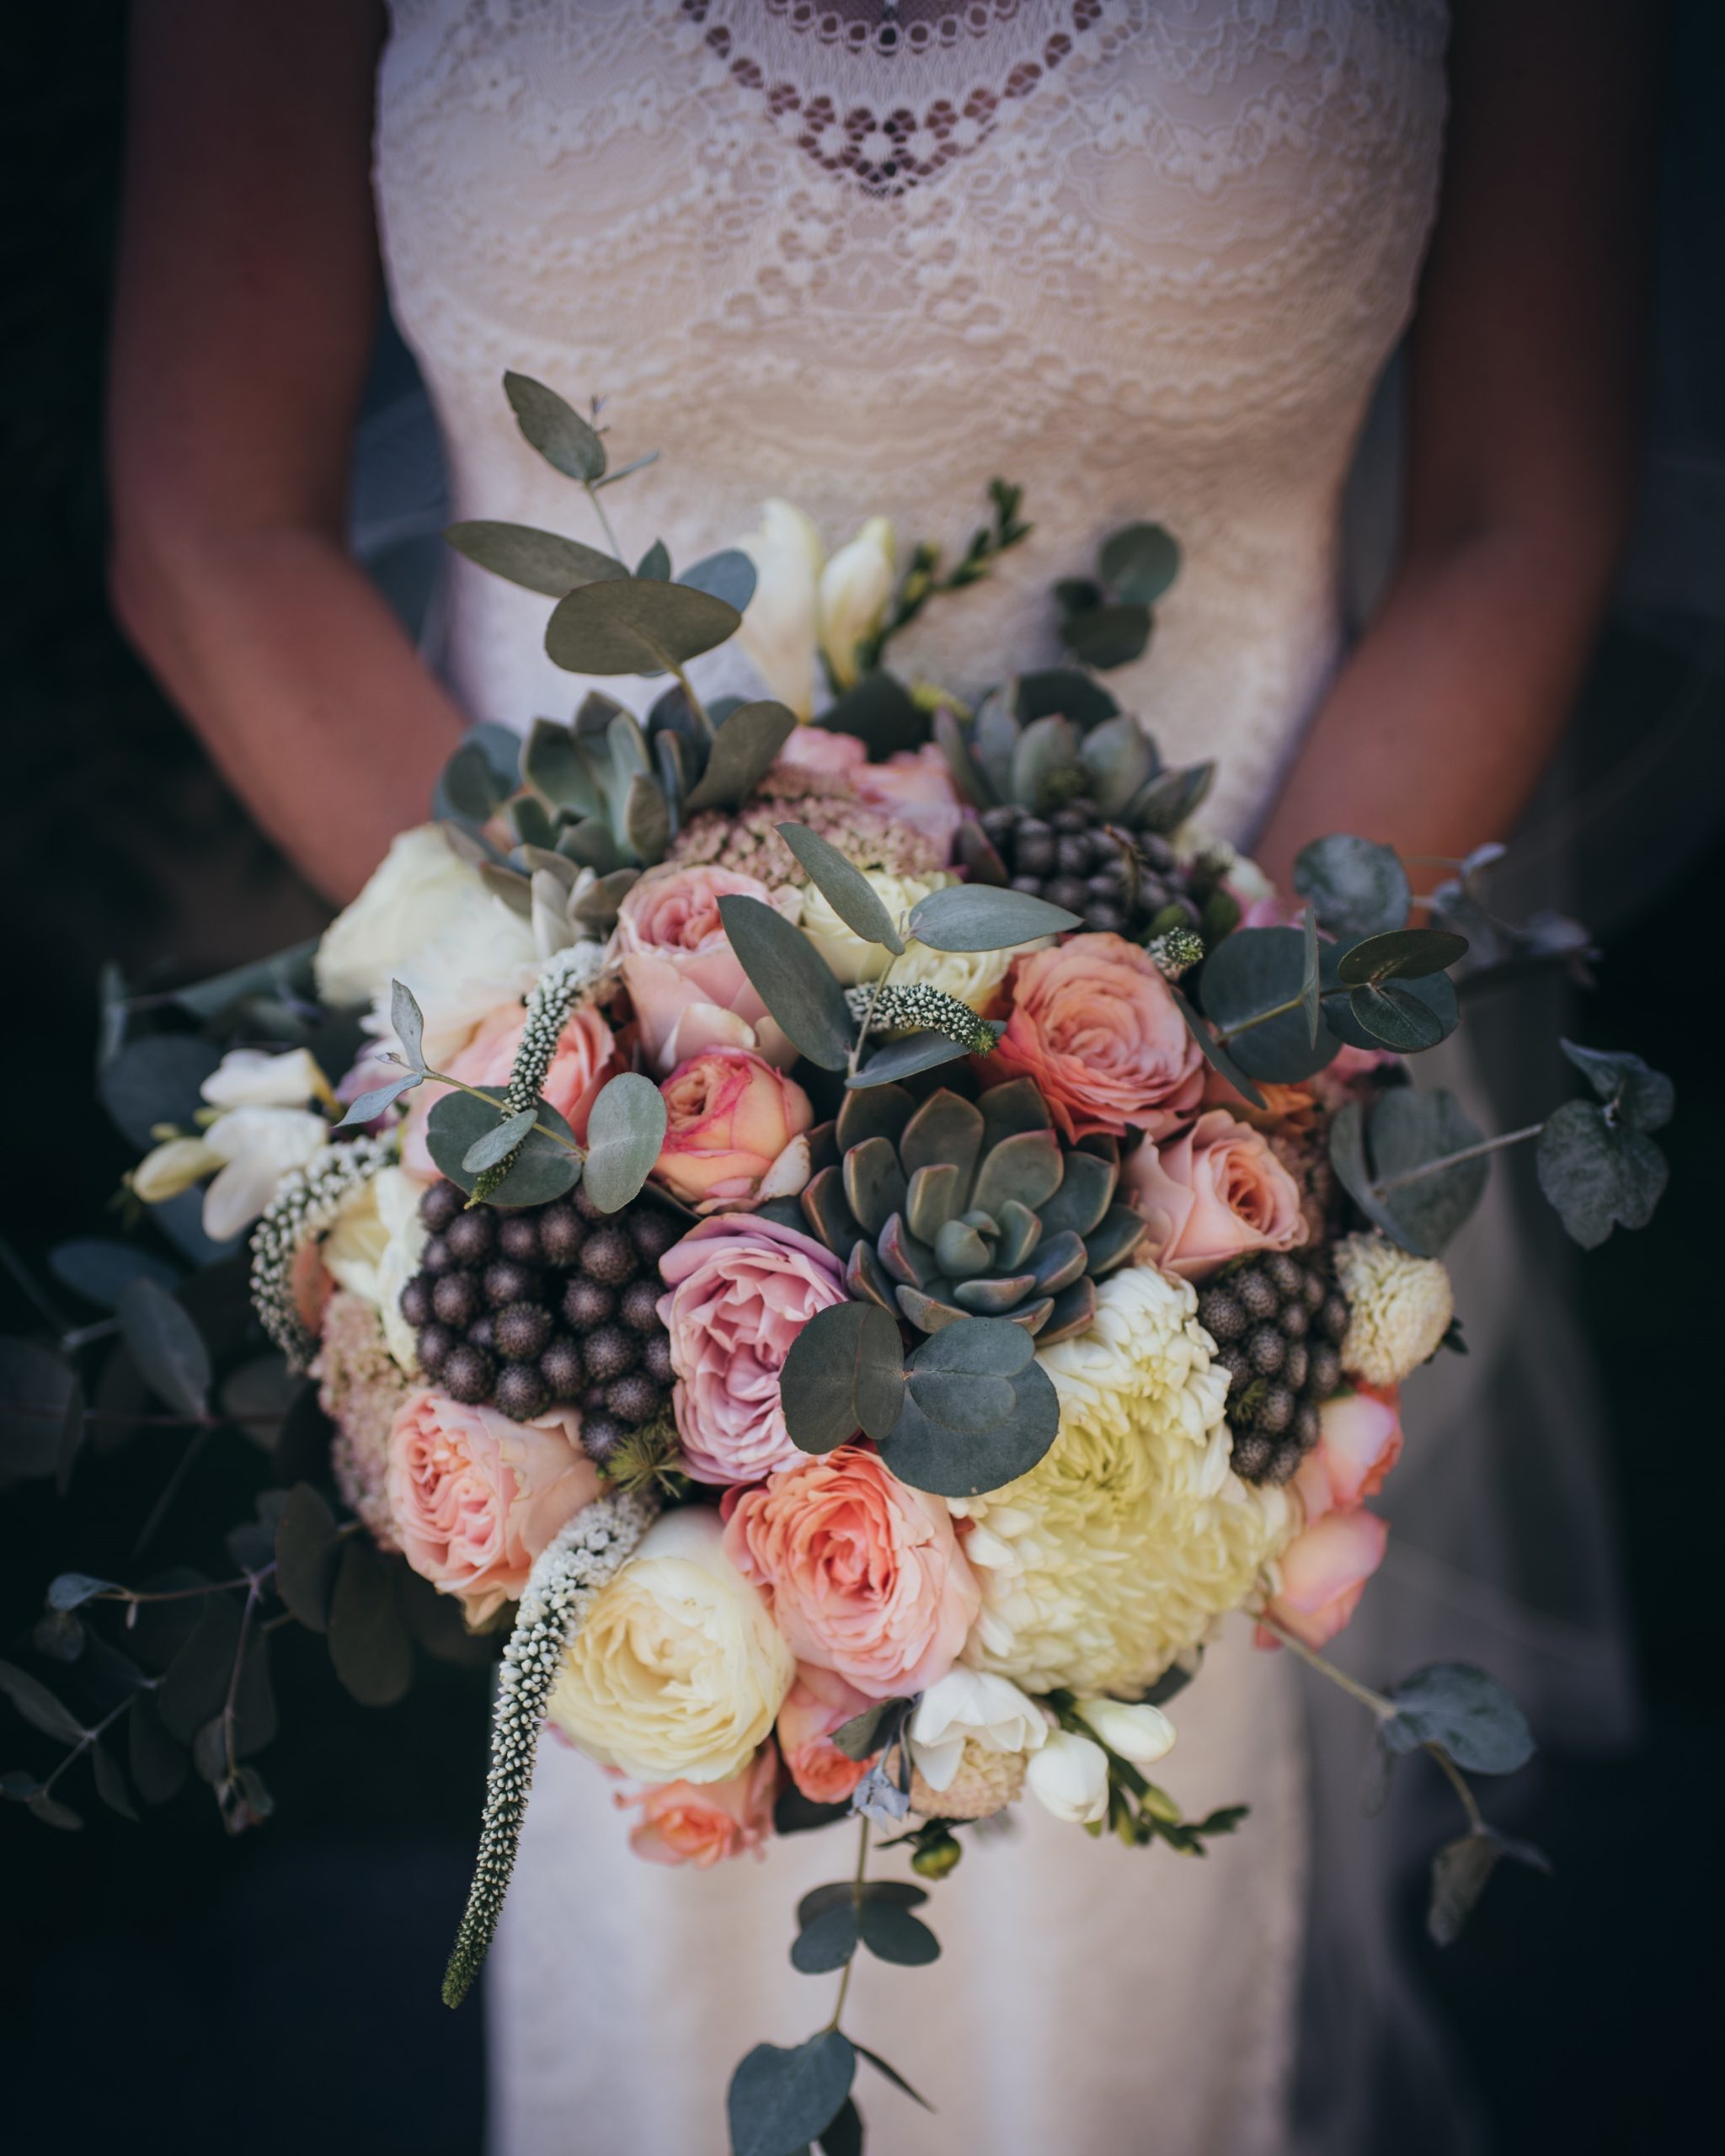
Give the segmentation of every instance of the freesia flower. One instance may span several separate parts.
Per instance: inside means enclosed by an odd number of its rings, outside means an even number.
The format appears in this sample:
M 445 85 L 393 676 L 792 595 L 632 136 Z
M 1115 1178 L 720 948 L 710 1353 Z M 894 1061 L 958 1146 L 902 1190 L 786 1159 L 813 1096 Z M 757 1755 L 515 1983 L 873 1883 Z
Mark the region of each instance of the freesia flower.
M 601 1763 L 644 1780 L 721 1783 L 742 1771 L 771 1732 L 795 1671 L 792 1650 L 774 1624 L 766 1597 L 727 1557 L 721 1520 L 706 1508 L 686 1507 L 656 1519 L 631 1559 L 599 1593 L 566 1652 L 547 1706 L 551 1719 L 571 1741 Z
M 892 594 L 895 564 L 895 537 L 890 520 L 878 516 L 865 522 L 854 539 L 835 552 L 820 575 L 817 601 L 820 639 L 836 688 L 843 692 L 859 679 L 858 650 L 880 627 Z
M 777 1760 L 770 1739 L 751 1764 L 724 1780 L 700 1785 L 684 1780 L 652 1785 L 632 1796 L 619 1795 L 618 1806 L 641 1808 L 642 1818 L 629 1832 L 633 1853 L 650 1861 L 670 1865 L 691 1864 L 702 1870 L 748 1851 L 763 1858 L 766 1841 L 772 1831 L 772 1810 L 777 1778 Z
M 233 1109 L 218 1118 L 204 1133 L 205 1145 L 223 1164 L 206 1191 L 202 1214 L 204 1230 L 215 1242 L 225 1241 L 239 1234 L 263 1213 L 286 1174 L 307 1164 L 328 1141 L 329 1125 L 321 1115 L 301 1108 L 249 1107 Z
M 1106 1754 L 1099 1744 L 1075 1732 L 1058 1729 L 1050 1731 L 1044 1745 L 1028 1761 L 1025 1776 L 1028 1788 L 1057 1819 L 1086 1825 L 1107 1819 L 1108 1806 L 1108 1766 Z
M 206 1102 L 226 1109 L 249 1107 L 307 1107 L 312 1101 L 334 1098 L 323 1072 L 308 1050 L 302 1048 L 280 1054 L 249 1049 L 231 1050 L 200 1087 Z
M 776 497 L 763 503 L 761 527 L 740 544 L 756 566 L 756 587 L 744 615 L 736 640 L 776 696 L 804 722 L 813 717 L 816 685 L 818 587 L 824 548 L 809 517 L 789 503 Z
M 929 1788 L 938 1795 L 951 1787 L 969 1745 L 1001 1754 L 1024 1755 L 1041 1748 L 1049 1729 L 1041 1709 L 1007 1678 L 959 1666 L 925 1689 L 912 1716 L 908 1732 L 913 1763 Z
M 1157 1707 L 1147 1702 L 1131 1703 L 1104 1697 L 1077 1700 L 1074 1710 L 1104 1745 L 1122 1759 L 1143 1770 L 1156 1764 L 1173 1748 L 1177 1732 L 1168 1717 Z

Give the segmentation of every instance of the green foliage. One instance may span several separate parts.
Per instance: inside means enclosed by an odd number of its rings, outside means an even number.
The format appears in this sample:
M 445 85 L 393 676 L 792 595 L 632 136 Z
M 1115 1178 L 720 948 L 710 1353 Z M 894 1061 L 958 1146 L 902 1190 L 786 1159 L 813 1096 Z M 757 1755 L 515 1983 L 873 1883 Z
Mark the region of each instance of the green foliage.
M 782 703 L 762 699 L 735 707 L 716 729 L 704 770 L 681 805 L 687 814 L 710 808 L 737 808 L 758 783 L 795 728 L 795 716 Z
M 165 1289 L 171 1290 L 181 1277 L 178 1267 L 137 1245 L 97 1237 L 77 1237 L 55 1245 L 47 1254 L 48 1269 L 57 1281 L 96 1306 L 111 1311 L 116 1309 L 120 1295 L 132 1280 L 144 1276 Z
M 286 1609 L 299 1623 L 320 1634 L 328 1631 L 339 1552 L 337 1525 L 326 1502 L 311 1485 L 301 1481 L 287 1492 L 275 1524 L 275 1588 Z
M 1293 874 L 1295 889 L 1313 905 L 1320 926 L 1334 937 L 1359 937 L 1401 928 L 1407 915 L 1413 894 L 1405 871 L 1393 849 L 1349 835 L 1335 834 L 1311 841 L 1297 855 Z
M 580 1161 L 571 1128 L 559 1113 L 542 1101 L 535 1111 L 536 1127 L 521 1139 L 505 1177 L 488 1194 L 488 1202 L 505 1207 L 538 1206 L 550 1202 L 574 1187 L 580 1175 Z M 483 1097 L 453 1090 L 435 1102 L 426 1124 L 427 1145 L 440 1172 L 471 1194 L 482 1171 L 467 1168 L 467 1159 L 476 1142 L 498 1129 L 507 1089 L 492 1086 L 477 1090 Z
M 921 710 L 902 683 L 884 669 L 864 673 L 854 686 L 836 698 L 821 715 L 818 723 L 830 731 L 862 739 L 872 760 L 879 760 L 900 750 L 917 748 L 928 736 L 928 724 Z
M 0 1488 L 10 1479 L 45 1476 L 55 1473 L 61 1428 L 72 1406 L 77 1387 L 74 1374 L 63 1358 L 38 1342 L 25 1338 L 0 1337 Z
M 896 956 L 906 948 L 887 910 L 863 874 L 827 841 L 798 822 L 785 821 L 777 826 L 781 837 L 843 923 L 862 939 L 882 946 Z
M 423 1081 L 423 1072 L 409 1070 L 357 1096 L 334 1127 L 340 1129 L 366 1125 L 387 1111 L 398 1098 Z
M 842 989 L 808 939 L 773 908 L 749 896 L 731 894 L 718 900 L 722 922 L 736 957 L 772 1016 L 801 1053 L 827 1070 L 844 1070 L 849 1059 L 852 1025 Z
M 1551 1870 L 1549 1860 L 1540 1849 L 1482 1827 L 1442 1846 L 1434 1858 L 1427 1931 L 1435 1945 L 1445 1946 L 1455 1942 L 1479 1900 L 1500 1858 L 1506 1856 L 1546 1873 Z
M 578 586 L 558 602 L 546 627 L 545 649 L 553 663 L 568 671 L 598 675 L 648 675 L 678 668 L 731 637 L 740 624 L 740 612 L 723 600 L 686 584 L 628 577 Z
M 121 1335 L 133 1363 L 152 1391 L 176 1412 L 198 1422 L 207 1418 L 212 1374 L 209 1353 L 195 1324 L 179 1302 L 153 1279 L 141 1277 L 128 1286 L 120 1298 L 118 1313 Z
M 957 1039 L 953 1034 L 937 1028 L 921 1030 L 883 1045 L 846 1082 L 847 1089 L 854 1090 L 891 1084 L 954 1060 L 965 1054 L 988 1052 L 975 1038 Z M 1005 1029 L 1003 1021 L 975 1021 L 991 1049 Z
M 611 1079 L 599 1093 L 590 1113 L 584 1176 L 588 1195 L 607 1214 L 619 1211 L 639 1193 L 663 1147 L 667 1122 L 665 1103 L 658 1086 L 640 1074 L 625 1073 Z
M 911 935 L 931 947 L 945 952 L 996 951 L 1083 926 L 1078 916 L 1029 893 L 978 884 L 953 884 L 929 893 L 913 907 L 908 919 Z
M 788 1431 L 801 1450 L 813 1454 L 826 1453 L 850 1441 L 860 1429 L 877 1438 L 889 1434 L 899 1417 L 905 1389 L 902 1349 L 897 1326 L 885 1311 L 869 1303 L 852 1300 L 816 1313 L 794 1338 L 780 1374 L 781 1399 Z
M 1397 1087 L 1379 1095 L 1368 1122 L 1359 1102 L 1346 1103 L 1332 1122 L 1328 1152 L 1339 1181 L 1369 1219 L 1402 1247 L 1418 1256 L 1437 1257 L 1478 1204 L 1489 1175 L 1485 1157 L 1452 1161 L 1450 1156 L 1482 1144 L 1482 1134 L 1447 1091 Z
M 524 438 L 553 468 L 586 485 L 599 481 L 606 472 L 607 456 L 601 436 L 562 397 L 532 378 L 512 371 L 504 374 L 504 389 Z
M 1070 579 L 1055 588 L 1063 611 L 1059 632 L 1064 647 L 1085 664 L 1102 671 L 1137 660 L 1147 648 L 1153 628 L 1153 607 L 1173 583 L 1181 562 L 1178 545 L 1162 526 L 1141 522 L 1115 531 L 1103 542 L 1097 557 L 1097 580 Z
M 1524 1713 L 1510 1694 L 1487 1673 L 1469 1664 L 1440 1663 L 1420 1668 L 1397 1684 L 1389 1695 L 1399 1711 L 1381 1726 L 1384 1742 L 1393 1753 L 1406 1753 L 1423 1745 L 1437 1745 L 1459 1766 L 1470 1771 L 1494 1774 L 1514 1772 L 1532 1757 L 1535 1747 Z
M 798 2047 L 787 2048 L 763 2043 L 754 2047 L 736 2068 L 728 2090 L 727 2105 L 732 2156 L 796 2156 L 827 2128 L 848 2096 L 854 2079 L 857 2055 L 850 2040 L 836 2028 L 825 2028 Z
M 1332 1060 L 1339 1044 L 1321 1021 L 1313 1037 L 1310 940 L 1306 931 L 1288 926 L 1236 930 L 1204 958 L 1199 984 L 1204 1016 L 1217 1028 L 1218 1042 L 1231 1061 L 1255 1079 L 1292 1084 L 1309 1076 Z
M 411 1642 L 396 1606 L 391 1567 L 366 1536 L 350 1537 L 344 1541 L 330 1605 L 327 1631 L 331 1661 L 344 1687 L 359 1703 L 373 1707 L 392 1705 L 406 1693 L 412 1678 Z
M 1585 1249 L 1596 1247 L 1608 1238 L 1615 1225 L 1640 1229 L 1649 1223 L 1669 1178 L 1669 1165 L 1660 1150 L 1643 1131 L 1612 1119 L 1610 1110 L 1578 1100 L 1562 1103 L 1547 1118 L 1535 1146 L 1535 1166 L 1541 1189 L 1558 1214 L 1568 1235 Z
M 451 525 L 443 532 L 446 541 L 466 558 L 504 579 L 546 596 L 560 598 L 581 584 L 616 579 L 628 574 L 624 565 L 601 550 L 556 534 L 513 523 L 473 520 Z

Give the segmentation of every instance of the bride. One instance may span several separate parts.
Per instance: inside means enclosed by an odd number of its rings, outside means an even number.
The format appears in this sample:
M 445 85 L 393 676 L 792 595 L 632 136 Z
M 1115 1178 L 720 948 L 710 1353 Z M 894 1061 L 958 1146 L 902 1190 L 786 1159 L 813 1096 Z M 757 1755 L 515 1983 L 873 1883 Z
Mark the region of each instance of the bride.
M 383 275 L 444 430 L 457 513 L 569 528 L 579 501 L 519 440 L 499 390 L 505 367 L 606 403 L 615 458 L 663 451 L 625 490 L 629 542 L 687 558 L 749 535 L 765 494 L 793 499 L 836 544 L 866 514 L 952 543 L 992 473 L 1023 482 L 1036 532 L 988 584 L 931 613 L 901 659 L 964 689 L 1049 657 L 1048 581 L 1087 571 L 1102 533 L 1148 515 L 1179 535 L 1186 563 L 1146 657 L 1109 681 L 1175 758 L 1220 760 L 1210 819 L 1281 878 L 1306 837 L 1345 829 L 1442 858 L 1509 831 L 1562 728 L 1610 573 L 1628 488 L 1647 9 L 1621 0 L 398 0 L 387 16 L 364 0 L 145 0 L 139 8 L 111 417 L 115 602 L 135 641 L 264 826 L 332 897 L 345 897 L 422 803 L 463 722 L 568 712 L 582 688 L 542 657 L 543 601 L 457 565 L 438 680 L 341 543 L 349 451 Z M 1202 1864 L 1137 1857 L 1028 1817 L 1017 1849 L 980 1845 L 941 1893 L 943 1975 L 859 1972 L 854 2025 L 911 2078 L 950 2091 L 959 2127 L 879 2085 L 862 2092 L 884 2149 L 1252 2156 L 1289 2150 L 1308 1838 L 1298 1697 L 1290 1669 L 1226 1637 L 1180 1713 L 1178 1787 L 1189 1810 L 1247 1801 L 1250 1828 Z M 766 1865 L 673 1876 L 633 1860 L 603 1776 L 547 1742 L 490 1989 L 494 2142 L 502 2156 L 708 2156 L 723 2143 L 718 2090 L 750 2042 L 800 2039 L 820 2010 L 787 1958 L 786 1909 L 836 1860 L 824 1836 L 781 1841 Z M 1412 318 L 1405 518 L 1397 569 L 1367 632 L 1346 649 L 1337 568 L 1342 487 L 1374 383 Z

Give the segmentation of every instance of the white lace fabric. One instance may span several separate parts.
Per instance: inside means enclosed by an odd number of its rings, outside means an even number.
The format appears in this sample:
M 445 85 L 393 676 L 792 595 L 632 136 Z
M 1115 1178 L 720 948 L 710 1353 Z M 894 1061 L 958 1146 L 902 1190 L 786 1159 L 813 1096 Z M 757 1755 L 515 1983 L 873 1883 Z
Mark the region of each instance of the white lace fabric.
M 1369 392 L 1408 314 L 1439 180 L 1445 16 L 1434 0 L 395 0 L 377 105 L 377 185 L 395 312 L 421 360 L 446 438 L 457 510 L 596 536 L 584 499 L 521 442 L 499 388 L 505 368 L 533 373 L 576 401 L 602 394 L 616 461 L 656 448 L 661 461 L 606 497 L 628 552 L 662 537 L 681 563 L 747 535 L 771 493 L 798 501 L 836 544 L 868 513 L 959 548 L 996 473 L 1023 482 L 1034 533 L 988 583 L 932 606 L 894 660 L 965 691 L 1058 656 L 1050 581 L 1088 570 L 1108 531 L 1151 516 L 1178 535 L 1186 558 L 1146 658 L 1108 679 L 1174 758 L 1220 760 L 1210 819 L 1228 835 L 1249 832 L 1336 661 L 1339 494 Z M 1200 1865 L 1123 1850 L 1038 1817 L 1015 1845 L 978 1852 L 937 1893 L 946 1957 L 935 1972 L 862 1971 L 856 2028 L 943 2105 L 932 2121 L 883 2087 L 862 2089 L 873 2146 L 900 2156 L 1160 2149 L 1168 2156 L 1284 2156 L 1306 1820 L 1288 1672 L 1236 1641 L 1186 1698 L 1167 1779 L 1190 1806 L 1251 1803 L 1242 1833 Z M 800 2040 L 828 2006 L 785 1958 L 797 1894 L 844 1867 L 841 1837 L 804 1837 L 711 1874 L 669 1873 L 634 1860 L 597 1770 L 547 1744 L 492 1978 L 494 2141 L 502 2156 L 719 2156 L 725 2076 L 749 2044 Z M 472 713 L 516 725 L 573 709 L 584 688 L 542 655 L 546 602 L 462 565 L 451 590 L 451 671 Z
M 660 537 L 685 561 L 749 532 L 768 493 L 798 499 L 836 542 L 866 513 L 889 514 L 904 534 L 963 545 L 994 473 L 1023 481 L 1035 534 L 989 584 L 932 609 L 899 659 L 965 690 L 1057 655 L 1049 583 L 1092 567 L 1097 540 L 1119 522 L 1150 515 L 1177 532 L 1187 558 L 1147 657 L 1113 680 L 1172 756 L 1220 755 L 1215 822 L 1238 834 L 1259 812 L 1334 662 L 1337 499 L 1365 399 L 1409 310 L 1440 163 L 1444 10 L 1432 0 L 977 0 L 950 10 L 901 8 L 898 24 L 804 0 L 397 0 L 380 85 L 377 181 L 396 312 L 424 363 L 449 445 L 457 511 L 545 524 L 592 538 L 584 501 L 521 444 L 499 390 L 505 367 L 536 373 L 576 400 L 602 394 L 617 459 L 656 447 L 661 462 L 609 497 L 628 549 Z M 571 708 L 581 688 L 542 657 L 543 602 L 463 568 L 451 593 L 452 672 L 474 713 L 515 724 Z

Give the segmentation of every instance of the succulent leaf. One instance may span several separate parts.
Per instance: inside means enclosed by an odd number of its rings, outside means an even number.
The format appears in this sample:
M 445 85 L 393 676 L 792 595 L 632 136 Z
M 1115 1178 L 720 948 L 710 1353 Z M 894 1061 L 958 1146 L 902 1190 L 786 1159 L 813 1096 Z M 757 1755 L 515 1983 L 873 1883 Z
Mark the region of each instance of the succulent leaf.
M 972 1193 L 973 1204 L 993 1214 L 1010 1198 L 1036 1209 L 1058 1190 L 1063 1176 L 1063 1157 L 1059 1138 L 1051 1129 L 1020 1132 L 999 1142 L 990 1151 L 978 1171 Z
M 895 1146 L 884 1135 L 868 1139 L 846 1153 L 842 1171 L 845 1194 L 850 1208 L 867 1233 L 879 1235 L 890 1218 L 900 1213 L 907 1202 L 907 1183 Z
M 937 1276 L 934 1250 L 910 1234 L 901 1215 L 895 1212 L 878 1233 L 875 1246 L 883 1268 L 895 1280 L 912 1287 L 926 1287 Z
M 1044 1232 L 1044 1220 L 1037 1213 L 1015 1198 L 1006 1201 L 996 1215 L 1000 1235 L 996 1247 L 996 1262 L 1006 1270 L 1015 1270 L 1023 1265 Z
M 967 1195 L 954 1203 L 955 1213 L 968 1202 L 968 1182 L 983 1145 L 985 1128 L 982 1110 L 962 1097 L 944 1087 L 935 1093 L 900 1124 L 897 1134 L 900 1155 L 908 1174 L 927 1166 L 950 1164 L 957 1168 L 966 1186 Z
M 1052 1129 L 1051 1118 L 1033 1080 L 1023 1076 L 987 1089 L 981 1097 L 980 1107 L 984 1123 L 984 1145 L 991 1147 L 1016 1132 Z
M 1130 1206 L 1117 1205 L 1111 1207 L 1098 1228 L 1084 1237 L 1091 1275 L 1098 1277 L 1124 1262 L 1142 1241 L 1148 1230 L 1148 1222 Z
M 944 1225 L 955 1219 L 965 1179 L 965 1174 L 954 1161 L 937 1161 L 916 1169 L 910 1176 L 905 1214 L 911 1232 L 921 1241 L 933 1244 Z
M 941 1227 L 934 1242 L 935 1260 L 942 1273 L 957 1282 L 964 1282 L 986 1273 L 991 1262 L 993 1238 L 964 1219 L 949 1219 Z
M 1119 1177 L 1118 1162 L 1110 1162 L 1087 1152 L 1076 1151 L 1065 1155 L 1064 1176 L 1058 1189 L 1038 1209 L 1044 1231 L 1054 1233 L 1070 1230 L 1083 1236 L 1099 1225 L 1112 1202 Z

